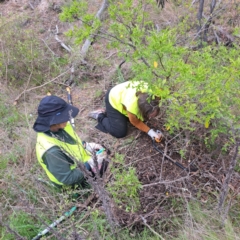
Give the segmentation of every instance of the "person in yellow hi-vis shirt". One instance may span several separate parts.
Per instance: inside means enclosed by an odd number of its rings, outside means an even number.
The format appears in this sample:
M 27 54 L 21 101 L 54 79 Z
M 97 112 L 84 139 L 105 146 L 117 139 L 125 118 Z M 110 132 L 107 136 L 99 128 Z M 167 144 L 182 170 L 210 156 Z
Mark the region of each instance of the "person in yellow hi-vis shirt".
M 159 102 L 160 98 L 154 97 L 147 93 L 148 88 L 146 83 L 141 81 L 135 82 L 128 81 L 117 85 L 111 89 L 106 93 L 105 100 L 106 110 L 100 109 L 90 112 L 88 116 L 98 121 L 96 128 L 103 132 L 108 133 L 117 138 L 124 138 L 127 134 L 127 124 L 128 120 L 137 128 L 146 133 L 153 139 L 160 140 L 163 136 L 160 131 L 155 131 L 147 126 L 143 121 L 156 117 L 159 113 L 160 109 L 159 106 Z
M 96 167 L 92 155 L 94 151 L 102 150 L 103 148 L 100 144 L 83 142 L 81 140 L 77 135 L 69 121 L 71 118 L 75 118 L 79 111 L 79 109 L 69 104 L 64 100 L 56 96 L 45 96 L 40 102 L 38 109 L 38 116 L 34 124 L 33 129 L 37 132 L 36 155 L 40 164 L 53 184 L 59 187 L 66 186 L 85 188 L 90 187 L 87 182 L 81 170 L 77 166 L 77 161 L 82 161 L 86 168 L 94 174 L 96 173 Z M 106 156 L 106 151 L 100 151 L 102 152 L 96 155 L 99 169 L 100 169 L 100 174 L 106 170 L 107 164 L 103 161 Z

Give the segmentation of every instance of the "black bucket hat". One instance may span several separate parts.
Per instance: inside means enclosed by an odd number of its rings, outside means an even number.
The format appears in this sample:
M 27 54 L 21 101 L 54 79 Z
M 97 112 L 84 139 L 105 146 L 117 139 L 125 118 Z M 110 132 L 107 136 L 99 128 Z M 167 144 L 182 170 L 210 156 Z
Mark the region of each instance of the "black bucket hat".
M 67 122 L 68 121 L 72 118 L 76 117 L 79 111 L 79 109 L 69 104 L 61 98 L 54 96 L 50 95 L 52 96 L 47 96 L 43 98 L 40 102 L 38 109 L 38 116 L 34 124 L 33 129 L 37 132 L 45 132 L 49 130 L 51 125 Z

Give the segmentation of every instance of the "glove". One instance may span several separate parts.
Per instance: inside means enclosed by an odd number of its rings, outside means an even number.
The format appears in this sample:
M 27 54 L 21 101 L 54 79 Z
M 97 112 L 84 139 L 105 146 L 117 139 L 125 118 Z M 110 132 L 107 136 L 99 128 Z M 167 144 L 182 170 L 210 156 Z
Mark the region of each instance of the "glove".
M 154 140 L 155 138 L 156 141 L 160 141 L 163 137 L 163 133 L 162 135 L 161 131 L 157 130 L 157 132 L 156 132 L 152 129 L 150 129 L 147 134 Z
M 87 142 L 85 143 L 86 147 L 85 146 L 86 150 L 87 150 L 91 153 L 92 153 L 99 150 L 103 148 L 100 144 L 94 143 L 89 143 Z
M 108 156 L 107 155 L 106 151 L 104 151 L 98 154 L 96 154 L 96 156 L 98 164 L 98 169 L 100 170 L 104 159 Z M 88 162 L 90 166 L 92 171 L 95 173 L 97 172 L 96 170 L 96 166 L 94 161 L 92 157 Z

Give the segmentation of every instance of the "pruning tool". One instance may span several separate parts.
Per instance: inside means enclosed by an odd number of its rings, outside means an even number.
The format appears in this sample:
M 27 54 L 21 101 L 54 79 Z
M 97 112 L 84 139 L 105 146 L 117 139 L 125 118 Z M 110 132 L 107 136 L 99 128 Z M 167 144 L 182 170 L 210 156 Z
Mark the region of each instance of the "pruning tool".
M 72 100 L 71 91 L 70 87 L 68 87 L 66 88 L 67 92 L 67 96 L 68 102 L 70 105 L 73 105 Z M 75 128 L 75 125 L 74 118 L 71 117 L 70 122 L 73 128 Z
M 195 167 L 191 166 L 191 163 L 190 163 L 188 168 L 184 167 L 182 164 L 177 161 L 176 161 L 169 156 L 165 154 L 164 153 L 162 150 L 157 147 L 156 142 L 160 142 L 161 141 L 160 139 L 156 139 L 156 138 L 152 140 L 153 145 L 154 149 L 158 151 L 160 153 L 164 155 L 167 159 L 180 168 L 185 171 L 190 172 L 196 172 L 198 169 Z

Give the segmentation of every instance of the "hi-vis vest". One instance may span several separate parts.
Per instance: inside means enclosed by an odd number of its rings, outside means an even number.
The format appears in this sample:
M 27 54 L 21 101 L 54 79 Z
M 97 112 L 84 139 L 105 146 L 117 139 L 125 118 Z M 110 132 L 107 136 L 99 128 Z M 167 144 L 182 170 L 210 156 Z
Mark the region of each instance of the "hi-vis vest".
M 54 146 L 56 146 L 60 147 L 63 152 L 67 155 L 72 158 L 74 162 L 75 163 L 70 166 L 70 169 L 75 169 L 76 165 L 75 161 L 77 160 L 78 161 L 87 162 L 91 157 L 82 145 L 82 141 L 81 140 L 76 134 L 73 130 L 73 129 L 70 123 L 67 123 L 66 127 L 64 129 L 76 142 L 76 144 L 71 144 L 64 142 L 63 142 L 56 138 L 52 137 L 49 136 L 44 133 L 38 133 L 37 135 L 36 152 L 37 158 L 40 164 L 43 168 L 51 181 L 59 185 L 63 185 L 63 183 L 59 182 L 54 176 L 47 168 L 42 158 L 45 152 L 47 151 Z
M 110 90 L 109 97 L 109 101 L 112 107 L 114 108 L 127 117 L 128 117 L 127 112 L 127 111 L 137 116 L 137 118 L 141 120 L 142 121 L 144 121 L 142 114 L 140 112 L 138 105 L 138 98 L 136 95 L 137 90 L 139 91 L 146 92 L 147 88 L 147 87 L 146 83 L 140 82 L 132 82 L 128 81 L 117 85 Z M 126 108 L 125 110 L 123 106 L 127 107 Z M 138 86 L 141 84 L 140 88 Z

